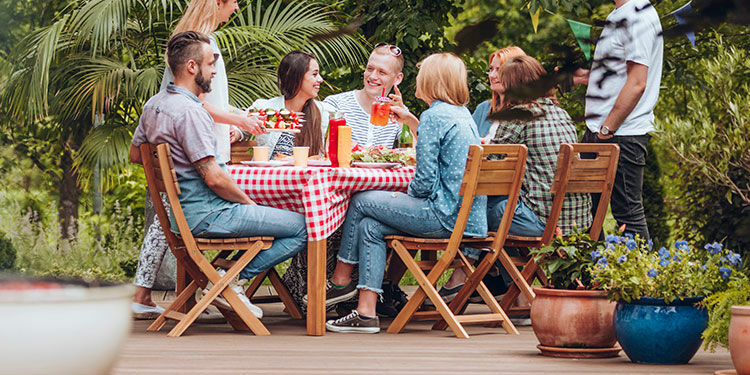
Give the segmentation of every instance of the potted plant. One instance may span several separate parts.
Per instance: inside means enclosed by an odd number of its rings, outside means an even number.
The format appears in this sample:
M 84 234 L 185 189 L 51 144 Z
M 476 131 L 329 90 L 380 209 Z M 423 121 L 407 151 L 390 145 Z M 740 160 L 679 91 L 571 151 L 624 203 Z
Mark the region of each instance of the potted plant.
M 107 284 L 91 281 L 44 278 L 32 278 L 0 273 L 0 331 L 3 335 L 0 345 L 0 352 L 4 354 L 1 373 L 16 374 L 102 374 L 110 372 L 130 332 L 132 321 L 130 306 L 134 290 L 132 284 Z
M 707 307 L 709 314 L 709 320 L 708 327 L 703 334 L 705 348 L 713 351 L 717 345 L 729 348 L 732 360 L 737 374 L 742 375 L 750 375 L 750 333 L 750 282 L 746 279 L 736 279 L 731 282 L 728 289 L 709 296 L 703 301 L 703 305 Z
M 605 247 L 604 241 L 592 241 L 587 234 L 578 232 L 564 238 L 558 230 L 557 235 L 549 245 L 532 251 L 535 261 L 548 277 L 549 286 L 534 288 L 536 296 L 531 308 L 532 329 L 540 343 L 537 347 L 543 355 L 572 358 L 601 358 L 617 356 L 620 349 L 615 346 L 616 340 L 612 324 L 615 304 L 609 301 L 605 292 L 597 289 L 598 285 L 592 281 L 591 271 Z
M 617 302 L 613 323 L 616 336 L 623 350 L 634 363 L 681 364 L 688 363 L 700 347 L 702 340 L 701 335 L 708 323 L 708 312 L 699 304 L 704 297 L 726 289 L 731 281 L 744 278 L 743 274 L 735 270 L 740 255 L 723 249 L 719 243 L 708 244 L 702 249 L 693 249 L 684 241 L 678 241 L 668 249 L 663 247 L 657 251 L 651 251 L 652 244 L 630 236 L 623 237 L 612 235 L 606 237 L 607 244 L 595 265 L 591 267 L 592 276 L 607 293 L 610 299 Z

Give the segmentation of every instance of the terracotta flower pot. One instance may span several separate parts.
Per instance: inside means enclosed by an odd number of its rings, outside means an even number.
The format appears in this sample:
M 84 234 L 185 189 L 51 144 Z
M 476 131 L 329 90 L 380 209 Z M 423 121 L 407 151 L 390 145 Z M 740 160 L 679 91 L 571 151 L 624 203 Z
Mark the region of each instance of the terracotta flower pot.
M 732 316 L 729 329 L 729 347 L 732 361 L 738 375 L 750 375 L 750 306 L 732 306 L 731 309 Z
M 613 315 L 616 304 L 609 301 L 604 291 L 581 290 L 562 290 L 546 288 L 534 288 L 536 295 L 531 308 L 532 329 L 540 343 L 538 347 L 544 355 L 575 358 L 609 357 L 616 356 L 620 349 L 614 347 L 616 339 L 613 327 Z

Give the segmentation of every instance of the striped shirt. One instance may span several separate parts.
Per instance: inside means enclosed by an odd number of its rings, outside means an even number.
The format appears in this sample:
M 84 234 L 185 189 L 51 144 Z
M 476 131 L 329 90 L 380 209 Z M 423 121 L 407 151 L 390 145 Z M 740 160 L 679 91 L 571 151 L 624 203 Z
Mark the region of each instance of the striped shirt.
M 379 145 L 383 145 L 390 148 L 392 147 L 401 129 L 399 124 L 390 120 L 386 126 L 378 126 L 370 124 L 370 115 L 362 107 L 359 103 L 355 95 L 357 90 L 354 90 L 346 92 L 328 96 L 322 102 L 330 104 L 338 111 L 344 112 L 345 116 L 346 124 L 352 128 L 352 142 L 355 142 L 362 146 Z
M 565 110 L 557 106 L 548 98 L 538 98 L 536 104 L 517 106 L 513 108 L 529 110 L 535 118 L 528 120 L 499 121 L 492 143 L 499 144 L 525 144 L 528 148 L 527 166 L 522 184 L 521 201 L 532 209 L 542 222 L 546 222 L 549 216 L 554 196 L 549 192 L 553 182 L 560 145 L 564 143 L 577 143 L 578 139 L 575 124 Z M 566 195 L 557 226 L 567 235 L 573 232 L 574 224 L 581 231 L 587 230 L 592 223 L 591 210 L 591 200 L 589 194 L 572 193 Z

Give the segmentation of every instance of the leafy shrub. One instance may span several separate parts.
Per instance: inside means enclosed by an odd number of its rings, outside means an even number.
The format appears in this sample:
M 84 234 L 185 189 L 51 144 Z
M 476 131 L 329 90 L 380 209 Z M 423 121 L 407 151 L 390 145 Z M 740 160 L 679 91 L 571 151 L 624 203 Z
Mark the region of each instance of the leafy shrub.
M 574 234 L 564 237 L 560 231 L 550 244 L 540 249 L 533 249 L 529 252 L 535 256 L 534 260 L 545 273 L 551 286 L 557 289 L 569 289 L 574 290 L 580 287 L 588 288 L 597 287 L 592 281 L 591 267 L 594 266 L 604 248 L 604 241 L 593 241 L 587 233 L 582 233 L 576 229 Z
M 13 269 L 15 264 L 16 256 L 16 251 L 11 241 L 5 237 L 5 235 L 0 231 L 0 270 L 4 270 Z
M 687 60 L 682 76 L 665 76 L 664 85 L 670 89 L 670 95 L 661 95 L 659 127 L 664 132 L 654 139 L 663 146 L 670 168 L 667 172 L 669 198 L 667 202 L 669 211 L 674 217 L 676 235 L 694 241 L 723 241 L 727 246 L 746 252 L 750 247 L 750 136 L 750 100 L 750 58 L 747 51 L 729 46 L 719 38 L 712 44 L 702 47 L 714 51 L 701 58 Z
M 704 343 L 704 347 L 713 351 L 717 344 L 728 348 L 728 332 L 731 316 L 731 307 L 737 305 L 746 305 L 750 304 L 750 281 L 745 279 L 731 281 L 729 289 L 715 294 L 708 297 L 701 303 L 708 308 L 709 315 L 709 320 L 707 329 L 703 333 Z

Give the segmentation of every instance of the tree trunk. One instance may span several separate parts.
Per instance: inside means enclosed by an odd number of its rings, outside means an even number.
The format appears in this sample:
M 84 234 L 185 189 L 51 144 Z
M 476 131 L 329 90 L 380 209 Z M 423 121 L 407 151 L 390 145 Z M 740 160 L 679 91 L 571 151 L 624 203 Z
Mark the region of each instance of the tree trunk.
M 77 183 L 77 174 L 74 169 L 72 154 L 72 150 L 68 147 L 64 147 L 60 162 L 60 166 L 62 173 L 58 186 L 59 190 L 59 208 L 58 215 L 60 226 L 60 232 L 61 238 L 70 239 L 77 237 L 78 224 L 77 222 L 78 216 L 78 209 L 80 193 Z

